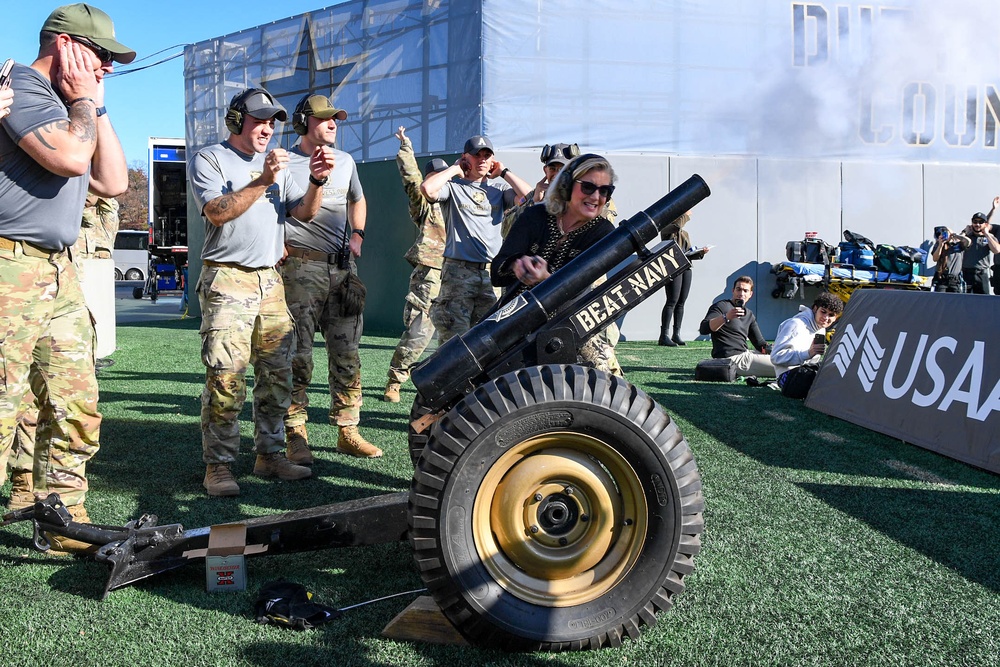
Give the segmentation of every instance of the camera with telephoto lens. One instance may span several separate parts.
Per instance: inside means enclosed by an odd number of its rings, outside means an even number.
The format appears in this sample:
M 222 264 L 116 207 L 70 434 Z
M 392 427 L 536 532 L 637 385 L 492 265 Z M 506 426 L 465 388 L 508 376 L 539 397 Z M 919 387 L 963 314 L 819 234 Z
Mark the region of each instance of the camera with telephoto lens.
M 949 235 L 947 227 L 943 226 L 936 226 L 934 229 L 934 234 L 935 238 L 940 238 L 943 240 L 947 239 Z

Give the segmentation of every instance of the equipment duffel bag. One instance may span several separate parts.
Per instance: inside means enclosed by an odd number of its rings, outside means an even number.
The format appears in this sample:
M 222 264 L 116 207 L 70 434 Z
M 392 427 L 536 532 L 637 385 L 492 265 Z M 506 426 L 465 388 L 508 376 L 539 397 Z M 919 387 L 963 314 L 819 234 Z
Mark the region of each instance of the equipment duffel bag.
M 737 378 L 736 367 L 732 360 L 727 358 L 719 359 L 704 359 L 697 364 L 695 370 L 695 380 L 701 381 L 732 382 Z

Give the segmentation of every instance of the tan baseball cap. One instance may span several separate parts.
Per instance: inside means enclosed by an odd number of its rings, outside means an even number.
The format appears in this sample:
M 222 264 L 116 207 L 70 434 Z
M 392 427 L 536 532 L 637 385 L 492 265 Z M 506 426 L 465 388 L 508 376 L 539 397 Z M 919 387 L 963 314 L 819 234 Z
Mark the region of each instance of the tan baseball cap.
M 303 101 L 299 110 L 302 114 L 324 120 L 334 118 L 339 121 L 346 120 L 347 116 L 346 110 L 335 108 L 327 96 L 319 95 L 311 95 Z

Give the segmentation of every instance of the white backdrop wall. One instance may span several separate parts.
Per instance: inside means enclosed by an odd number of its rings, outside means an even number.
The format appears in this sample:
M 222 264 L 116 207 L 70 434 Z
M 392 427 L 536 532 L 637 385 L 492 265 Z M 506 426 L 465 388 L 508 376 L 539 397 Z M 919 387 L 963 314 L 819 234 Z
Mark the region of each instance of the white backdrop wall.
M 615 198 L 624 216 L 644 208 L 694 171 L 706 178 L 715 194 L 695 211 L 690 231 L 695 244 L 717 246 L 697 264 L 682 333 L 690 339 L 710 302 L 728 293 L 732 278 L 747 272 L 759 282 L 753 306 L 768 337 L 798 303 L 770 299 L 772 263 L 783 259 L 785 243 L 813 230 L 833 244 L 847 228 L 881 243 L 919 245 L 939 223 L 959 227 L 1000 193 L 1000 47 L 989 31 L 1000 23 L 1000 3 L 977 0 L 894 0 L 891 5 L 852 1 L 734 0 L 592 0 L 585 4 L 563 0 L 355 0 L 191 45 L 185 51 L 188 153 L 226 137 L 222 117 L 232 93 L 249 86 L 264 86 L 290 108 L 307 90 L 329 95 L 350 114 L 338 131 L 338 145 L 361 163 L 391 160 L 399 146 L 391 134 L 402 124 L 420 156 L 455 153 L 470 134 L 488 133 L 503 160 L 532 182 L 542 176 L 537 152 L 545 143 L 568 142 L 610 156 L 621 178 Z M 662 297 L 658 296 L 627 317 L 624 334 L 637 340 L 657 337 Z M 276 136 L 275 144 L 288 147 L 297 139 L 287 124 Z M 404 207 L 381 223 L 410 228 Z M 405 252 L 407 240 L 383 252 L 392 258 Z

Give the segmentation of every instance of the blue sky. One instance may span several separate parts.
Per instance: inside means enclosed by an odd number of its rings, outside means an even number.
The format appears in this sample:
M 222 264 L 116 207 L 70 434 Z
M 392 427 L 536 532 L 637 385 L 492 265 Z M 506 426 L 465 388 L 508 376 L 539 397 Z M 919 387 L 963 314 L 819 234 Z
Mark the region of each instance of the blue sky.
M 183 50 L 175 45 L 193 43 L 340 3 L 335 0 L 238 0 L 234 2 L 222 2 L 218 0 L 168 0 L 164 2 L 144 2 L 140 0 L 96 0 L 90 3 L 108 13 L 113 19 L 118 40 L 137 51 L 137 62 L 127 66 L 116 65 L 116 70 L 126 70 L 137 65 L 146 65 Z M 107 80 L 106 105 L 129 162 L 147 160 L 147 143 L 150 136 L 184 138 L 184 99 L 183 58 L 179 57 L 165 64 Z M 0 33 L 0 60 L 10 57 L 21 63 L 30 64 L 37 56 L 38 32 L 50 12 L 62 3 L 3 0 L 3 29 Z M 138 60 L 162 49 L 169 50 L 142 63 Z

